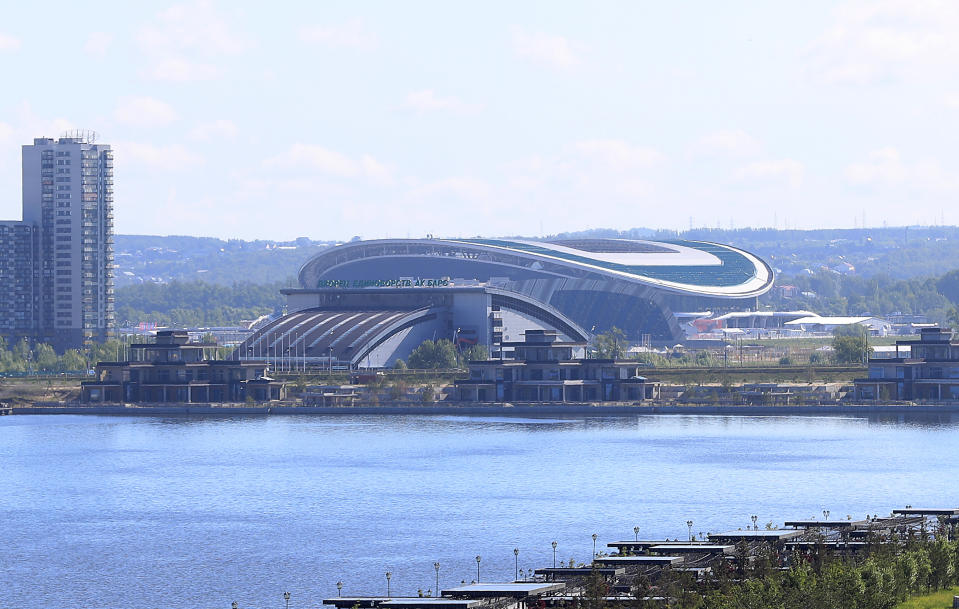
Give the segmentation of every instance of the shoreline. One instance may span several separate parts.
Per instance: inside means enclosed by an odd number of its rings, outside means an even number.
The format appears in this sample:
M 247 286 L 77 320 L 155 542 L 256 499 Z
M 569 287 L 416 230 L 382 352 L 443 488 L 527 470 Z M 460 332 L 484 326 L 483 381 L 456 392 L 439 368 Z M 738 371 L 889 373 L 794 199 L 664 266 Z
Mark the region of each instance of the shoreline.
M 830 416 L 845 415 L 856 416 L 893 415 L 959 415 L 959 404 L 929 405 L 811 405 L 804 406 L 768 405 L 708 405 L 612 406 L 581 404 L 558 405 L 546 403 L 539 404 L 466 406 L 428 405 L 329 407 L 297 406 L 212 406 L 203 404 L 154 406 L 41 406 L 5 407 L 0 414 L 15 415 L 75 415 L 168 417 L 173 416 L 233 416 L 360 415 L 521 416 L 572 416 L 603 417 L 653 415 L 781 416 Z

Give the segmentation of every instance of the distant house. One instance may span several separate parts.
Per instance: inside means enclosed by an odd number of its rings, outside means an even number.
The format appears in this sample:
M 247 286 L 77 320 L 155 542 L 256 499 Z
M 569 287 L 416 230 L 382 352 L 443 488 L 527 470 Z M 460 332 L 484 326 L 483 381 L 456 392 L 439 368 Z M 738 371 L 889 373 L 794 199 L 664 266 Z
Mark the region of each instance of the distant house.
M 586 359 L 586 342 L 559 342 L 557 333 L 544 330 L 526 330 L 523 342 L 502 343 L 504 347 L 512 347 L 513 359 L 472 361 L 468 363 L 470 379 L 455 382 L 455 396 L 462 401 L 500 402 L 574 402 L 640 401 L 657 397 L 660 384 L 648 381 L 641 373 L 646 369 L 642 363 L 632 360 Z
M 870 358 L 868 378 L 854 380 L 854 393 L 857 400 L 865 401 L 882 400 L 959 400 L 959 342 L 952 341 L 952 330 L 937 328 L 923 328 L 919 340 L 897 341 L 897 356 L 890 358 Z M 900 357 L 898 351 L 902 347 L 909 347 L 909 356 Z
M 788 299 L 796 297 L 799 293 L 799 287 L 792 285 L 781 285 L 776 288 L 779 293 L 779 296 L 784 299 Z
M 130 360 L 123 362 L 99 362 L 95 370 L 96 380 L 81 382 L 81 401 L 88 403 L 206 403 L 280 400 L 286 396 L 283 383 L 267 377 L 267 362 L 209 359 L 215 352 L 216 345 L 189 342 L 188 332 L 181 330 L 158 331 L 155 343 L 130 345 Z

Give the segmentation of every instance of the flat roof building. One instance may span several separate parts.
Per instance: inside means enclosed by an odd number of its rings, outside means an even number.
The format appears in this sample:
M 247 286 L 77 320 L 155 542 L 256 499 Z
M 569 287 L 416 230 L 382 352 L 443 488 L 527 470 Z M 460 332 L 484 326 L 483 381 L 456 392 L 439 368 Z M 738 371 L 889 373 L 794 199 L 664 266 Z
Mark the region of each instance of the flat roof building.
M 2 222 L 0 229 L 0 249 L 5 259 L 0 268 L 0 332 L 9 339 L 25 338 L 50 344 L 58 350 L 83 347 L 94 341 L 103 341 L 112 336 L 114 327 L 113 260 L 113 152 L 110 146 L 96 143 L 96 134 L 88 131 L 75 131 L 58 138 L 35 138 L 33 144 L 22 146 L 22 221 Z

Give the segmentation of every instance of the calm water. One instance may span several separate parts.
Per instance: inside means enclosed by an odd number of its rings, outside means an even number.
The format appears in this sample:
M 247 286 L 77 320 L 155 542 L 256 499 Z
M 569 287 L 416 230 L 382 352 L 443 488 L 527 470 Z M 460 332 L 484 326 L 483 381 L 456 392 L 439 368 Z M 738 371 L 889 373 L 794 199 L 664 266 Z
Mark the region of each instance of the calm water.
M 174 419 L 12 416 L 0 418 L 0 607 L 122 607 L 227 608 L 234 599 L 243 607 L 283 607 L 282 591 L 292 592 L 291 607 L 317 607 L 321 598 L 336 595 L 335 581 L 344 581 L 343 594 L 386 593 L 385 571 L 391 570 L 394 595 L 435 587 L 432 563 L 439 560 L 441 588 L 476 578 L 476 554 L 482 555 L 481 580 L 512 578 L 516 546 L 521 568 L 547 566 L 552 562 L 551 540 L 558 541 L 558 559 L 588 560 L 594 531 L 604 542 L 632 538 L 632 526 L 642 526 L 641 536 L 686 537 L 686 519 L 694 520 L 694 533 L 743 527 L 755 513 L 762 521 L 812 517 L 829 508 L 833 517 L 887 511 L 905 505 L 959 506 L 959 425 L 955 422 L 883 422 L 846 418 L 755 418 L 670 416 L 572 420 L 436 417 L 289 417 L 222 419 Z

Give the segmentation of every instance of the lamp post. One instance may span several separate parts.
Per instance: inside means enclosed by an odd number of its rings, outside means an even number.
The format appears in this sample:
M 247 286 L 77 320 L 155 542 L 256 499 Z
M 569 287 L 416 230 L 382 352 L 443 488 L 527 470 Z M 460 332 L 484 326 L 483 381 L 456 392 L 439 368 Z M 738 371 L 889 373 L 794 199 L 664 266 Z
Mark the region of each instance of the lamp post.
M 598 536 L 595 532 L 593 535 L 592 533 L 593 553 L 593 558 L 597 557 L 596 556 L 596 543 Z
M 553 567 L 555 570 L 556 566 L 556 553 L 557 545 L 558 545 L 557 541 L 553 541 L 551 544 L 553 552 Z
M 435 571 L 436 581 L 436 593 L 438 597 L 440 595 L 439 578 L 440 562 L 434 562 L 433 567 Z
M 753 530 L 758 530 L 758 524 L 757 526 L 758 516 L 756 515 L 752 515 L 751 518 L 753 525 Z
M 518 559 L 519 549 L 515 547 L 513 551 L 514 555 L 514 580 L 518 580 L 519 571 L 518 566 Z
M 689 541 L 692 541 L 692 531 L 693 521 L 691 520 L 687 520 L 686 523 L 689 530 Z
M 392 575 L 393 574 L 389 571 L 388 570 L 385 574 L 387 582 L 387 595 L 389 599 L 391 597 L 390 586 L 390 582 Z
M 823 510 L 823 512 L 824 520 L 828 521 L 830 512 L 829 510 Z
M 634 531 L 635 541 L 638 542 L 638 535 L 640 528 L 639 526 L 634 526 L 633 531 Z
M 475 558 L 477 565 L 477 575 L 476 582 L 479 583 L 480 581 L 480 570 L 481 556 L 477 555 Z
M 285 601 L 286 607 L 286 609 L 289 609 L 289 603 L 291 595 L 288 591 L 283 593 L 283 597 Z
M 342 581 L 338 581 L 337 580 L 336 585 L 338 592 L 338 598 L 339 596 L 340 598 L 343 585 Z

